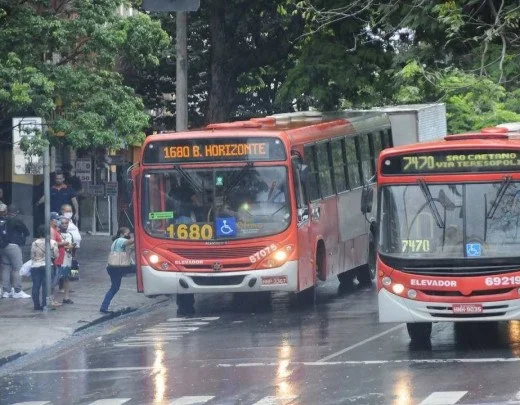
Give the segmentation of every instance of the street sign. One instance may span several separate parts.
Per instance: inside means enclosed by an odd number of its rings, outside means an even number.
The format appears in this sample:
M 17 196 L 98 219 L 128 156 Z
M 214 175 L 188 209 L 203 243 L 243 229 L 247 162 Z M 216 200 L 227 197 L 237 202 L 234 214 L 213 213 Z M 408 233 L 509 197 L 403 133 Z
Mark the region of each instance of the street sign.
M 99 185 L 97 185 L 89 184 L 88 188 L 87 189 L 87 195 L 91 196 L 102 197 L 104 196 L 105 192 L 105 187 L 103 184 Z
M 43 161 L 41 157 L 37 155 L 28 156 L 20 149 L 20 141 L 24 138 L 32 139 L 35 135 L 36 131 L 42 131 L 42 118 L 38 117 L 25 117 L 23 118 L 12 118 L 13 160 L 13 164 L 14 174 L 31 174 L 36 175 L 43 174 Z
M 143 0 L 142 7 L 145 11 L 160 12 L 183 11 L 197 11 L 200 6 L 200 0 Z
M 105 192 L 106 196 L 117 196 L 118 192 L 118 182 L 106 182 L 105 185 Z
M 75 168 L 76 176 L 83 182 L 91 182 L 92 180 L 92 163 L 90 158 L 78 158 L 76 161 Z

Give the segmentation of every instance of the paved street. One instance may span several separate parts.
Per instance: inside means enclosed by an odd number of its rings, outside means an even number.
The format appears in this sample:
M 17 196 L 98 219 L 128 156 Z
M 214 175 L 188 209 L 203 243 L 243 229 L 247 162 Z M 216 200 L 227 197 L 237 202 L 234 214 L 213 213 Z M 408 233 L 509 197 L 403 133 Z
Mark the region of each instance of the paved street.
M 198 300 L 196 318 L 176 318 L 174 305 L 168 302 L 101 323 L 73 336 L 47 351 L 4 365 L 0 370 L 0 404 L 52 405 L 65 404 L 127 405 L 146 404 L 244 404 L 248 405 L 287 404 L 511 404 L 520 403 L 520 382 L 519 359 L 520 322 L 470 325 L 454 328 L 452 324 L 436 324 L 434 328 L 431 348 L 411 348 L 404 324 L 378 324 L 377 319 L 375 289 L 357 289 L 344 293 L 338 291 L 338 282 L 332 280 L 319 287 L 319 301 L 315 308 L 296 308 L 286 294 L 275 294 L 271 308 L 253 308 L 246 305 L 236 309 L 231 295 L 207 295 Z

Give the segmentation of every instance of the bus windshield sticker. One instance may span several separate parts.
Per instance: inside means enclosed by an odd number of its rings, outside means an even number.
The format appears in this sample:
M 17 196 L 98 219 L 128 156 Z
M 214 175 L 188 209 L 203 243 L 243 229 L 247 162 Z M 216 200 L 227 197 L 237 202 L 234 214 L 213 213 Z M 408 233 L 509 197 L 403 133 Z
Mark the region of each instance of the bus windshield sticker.
M 217 238 L 221 237 L 235 237 L 237 234 L 237 223 L 235 217 L 216 217 L 216 234 Z
M 174 212 L 172 211 L 166 211 L 162 212 L 150 212 L 148 217 L 150 221 L 151 220 L 156 220 L 173 219 L 174 217 Z
M 182 223 L 180 224 L 170 224 L 166 229 L 167 232 L 170 239 L 189 240 L 209 240 L 213 239 L 214 231 L 213 227 L 211 223 L 196 223 L 188 224 Z
M 466 253 L 468 257 L 480 257 L 482 253 L 481 244 L 479 243 L 467 243 L 466 246 Z
M 285 147 L 281 140 L 276 138 L 260 137 L 226 137 L 222 138 L 200 138 L 159 140 L 151 142 L 147 145 L 143 153 L 143 164 L 182 163 L 198 162 L 257 161 L 273 161 L 286 159 Z
M 480 172 L 507 172 L 520 170 L 520 151 L 502 150 L 451 150 L 449 151 L 439 151 L 420 153 L 412 153 L 407 155 L 393 156 L 384 159 L 381 166 L 381 173 L 385 175 L 418 174 L 455 173 Z

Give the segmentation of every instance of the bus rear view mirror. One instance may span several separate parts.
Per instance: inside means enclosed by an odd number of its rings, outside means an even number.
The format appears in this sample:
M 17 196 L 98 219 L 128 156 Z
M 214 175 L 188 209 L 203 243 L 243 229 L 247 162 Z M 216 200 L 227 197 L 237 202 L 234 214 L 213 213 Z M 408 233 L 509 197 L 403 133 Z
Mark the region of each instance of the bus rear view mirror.
M 373 201 L 374 191 L 372 187 L 366 186 L 362 188 L 361 203 L 361 210 L 363 214 L 366 214 L 372 211 Z

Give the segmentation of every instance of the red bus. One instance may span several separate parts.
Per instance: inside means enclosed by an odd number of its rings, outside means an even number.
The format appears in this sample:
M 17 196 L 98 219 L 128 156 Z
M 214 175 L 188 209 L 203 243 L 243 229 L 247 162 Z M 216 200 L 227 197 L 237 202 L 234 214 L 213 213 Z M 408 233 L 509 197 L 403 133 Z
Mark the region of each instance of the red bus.
M 375 276 L 375 255 L 374 228 L 360 211 L 360 194 L 374 176 L 377 157 L 381 150 L 391 146 L 392 138 L 389 118 L 383 113 L 342 113 L 335 116 L 310 112 L 277 115 L 245 121 L 207 125 L 206 129 L 175 133 L 166 133 L 147 137 L 142 147 L 140 166 L 133 171 L 136 246 L 137 256 L 137 289 L 146 295 L 177 294 L 179 307 L 193 311 L 193 299 L 187 299 L 195 293 L 262 293 L 268 299 L 273 291 L 296 292 L 303 302 L 314 302 L 316 281 L 338 276 L 341 282 L 350 284 L 355 276 L 363 283 L 369 284 Z
M 406 322 L 410 338 L 419 342 L 429 341 L 433 322 L 493 321 L 520 319 L 520 139 L 505 128 L 486 128 L 480 132 L 447 136 L 441 141 L 404 146 L 383 151 L 378 160 L 378 227 L 377 282 L 380 322 Z

